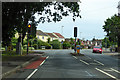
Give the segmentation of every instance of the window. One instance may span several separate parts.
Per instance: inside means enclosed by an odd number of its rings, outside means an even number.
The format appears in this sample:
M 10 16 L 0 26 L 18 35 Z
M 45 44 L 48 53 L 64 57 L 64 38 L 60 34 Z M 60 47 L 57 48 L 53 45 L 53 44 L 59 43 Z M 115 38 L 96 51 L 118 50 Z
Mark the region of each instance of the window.
M 44 39 L 44 36 L 41 38 Z

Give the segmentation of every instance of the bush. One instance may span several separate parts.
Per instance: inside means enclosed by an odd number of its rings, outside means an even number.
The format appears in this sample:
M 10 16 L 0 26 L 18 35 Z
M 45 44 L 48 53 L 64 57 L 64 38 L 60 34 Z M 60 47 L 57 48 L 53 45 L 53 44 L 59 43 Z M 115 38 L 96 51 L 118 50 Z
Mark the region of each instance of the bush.
M 27 49 L 27 45 L 24 45 L 23 48 L 24 49 L 26 50 Z M 32 47 L 32 51 L 33 50 L 36 48 Z M 29 46 L 30 51 L 31 49 L 31 47 Z
M 64 42 L 63 43 L 63 49 L 67 49 L 71 47 L 70 43 L 66 41 Z
M 53 40 L 50 44 L 52 45 L 53 49 L 60 49 L 61 47 L 61 45 L 59 41 L 57 40 Z

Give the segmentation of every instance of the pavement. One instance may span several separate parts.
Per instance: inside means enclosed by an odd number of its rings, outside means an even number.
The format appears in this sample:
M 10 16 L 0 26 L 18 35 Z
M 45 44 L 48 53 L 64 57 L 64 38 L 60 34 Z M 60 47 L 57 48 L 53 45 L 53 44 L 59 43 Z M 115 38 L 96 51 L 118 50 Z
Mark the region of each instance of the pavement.
M 19 56 L 10 58 L 12 57 L 8 57 L 7 60 L 4 60 L 3 58 L 2 63 L 2 76 L 3 78 L 7 76 L 12 73 L 17 72 L 15 71 L 20 71 L 18 70 L 28 65 L 32 62 L 40 58 L 43 54 L 42 52 L 40 55 L 40 51 L 38 55 L 37 53 L 33 54 L 31 52 L 31 54 L 24 56 Z

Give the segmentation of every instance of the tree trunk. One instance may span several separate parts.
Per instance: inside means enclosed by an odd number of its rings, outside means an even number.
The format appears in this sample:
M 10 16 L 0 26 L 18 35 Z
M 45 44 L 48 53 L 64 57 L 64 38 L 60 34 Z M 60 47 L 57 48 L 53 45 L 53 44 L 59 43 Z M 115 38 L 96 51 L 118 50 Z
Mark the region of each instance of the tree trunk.
M 120 52 L 120 34 L 118 37 L 118 52 Z
M 16 44 L 16 54 L 20 54 L 21 46 L 20 48 L 21 42 L 21 36 L 19 34 L 18 42 Z

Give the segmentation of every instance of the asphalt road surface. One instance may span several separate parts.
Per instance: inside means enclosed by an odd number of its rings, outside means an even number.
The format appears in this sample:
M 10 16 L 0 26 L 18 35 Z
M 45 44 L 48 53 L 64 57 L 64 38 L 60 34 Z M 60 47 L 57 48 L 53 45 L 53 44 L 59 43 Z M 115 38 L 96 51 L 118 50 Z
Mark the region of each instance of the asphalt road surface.
M 92 50 L 81 50 L 81 53 L 85 55 L 86 56 L 73 56 L 69 53 L 74 52 L 73 50 L 36 50 L 39 51 L 45 52 L 45 54 L 42 59 L 41 61 L 41 59 L 33 63 L 20 71 L 19 71 L 8 76 L 5 78 L 12 78 L 17 80 L 18 78 L 21 79 L 29 80 L 32 79 L 36 79 L 40 78 L 42 79 L 47 78 L 45 79 L 53 78 L 59 80 L 59 79 L 68 80 L 68 78 L 71 79 L 84 79 L 88 80 L 89 77 L 92 80 L 93 80 L 93 77 L 96 80 L 114 80 L 119 80 L 120 78 L 120 64 L 119 66 L 120 60 L 116 58 L 109 55 L 102 54 L 96 53 L 92 53 Z M 32 68 L 31 66 L 32 64 Z

